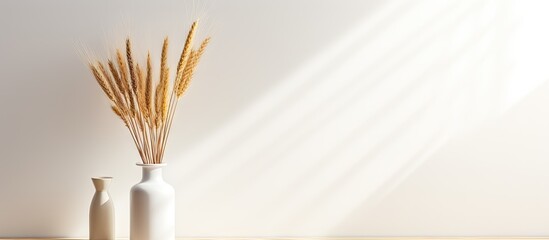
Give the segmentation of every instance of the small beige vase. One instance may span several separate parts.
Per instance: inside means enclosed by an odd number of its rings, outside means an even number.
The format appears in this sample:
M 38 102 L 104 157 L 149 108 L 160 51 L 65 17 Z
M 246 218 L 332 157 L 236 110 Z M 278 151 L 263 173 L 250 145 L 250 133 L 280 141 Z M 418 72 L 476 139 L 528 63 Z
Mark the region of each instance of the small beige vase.
M 114 205 L 109 193 L 108 188 L 112 179 L 111 177 L 96 177 L 92 179 L 96 191 L 91 202 L 89 216 L 89 236 L 90 240 L 115 240 L 114 219 Z

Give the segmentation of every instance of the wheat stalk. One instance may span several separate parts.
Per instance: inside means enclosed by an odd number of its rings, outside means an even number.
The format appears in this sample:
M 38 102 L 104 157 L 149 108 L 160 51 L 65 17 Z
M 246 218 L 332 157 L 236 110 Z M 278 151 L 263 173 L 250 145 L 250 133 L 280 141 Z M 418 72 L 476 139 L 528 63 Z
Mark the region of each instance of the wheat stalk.
M 159 80 L 154 87 L 153 70 L 150 53 L 148 53 L 145 64 L 138 63 L 133 56 L 131 40 L 127 38 L 125 44 L 125 55 L 120 49 L 116 49 L 116 59 L 112 60 L 108 59 L 105 63 L 100 62 L 88 64 L 93 76 L 111 103 L 111 109 L 122 121 L 128 129 L 143 163 L 150 164 L 162 163 L 166 145 L 178 100 L 188 87 L 196 67 L 211 38 L 204 39 L 198 49 L 193 49 L 192 44 L 199 21 L 195 21 L 191 26 L 176 69 L 172 86 L 170 89 L 170 72 L 167 61 L 169 41 L 167 36 L 163 41 L 160 59 Z

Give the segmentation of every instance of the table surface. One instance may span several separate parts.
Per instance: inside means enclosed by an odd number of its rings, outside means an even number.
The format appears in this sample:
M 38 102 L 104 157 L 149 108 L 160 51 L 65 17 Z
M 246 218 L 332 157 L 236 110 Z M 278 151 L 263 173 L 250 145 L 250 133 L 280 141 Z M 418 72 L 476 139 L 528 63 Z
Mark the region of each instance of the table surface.
M 255 238 L 251 237 L 241 238 L 219 237 L 213 238 L 202 238 L 198 237 L 194 238 L 190 237 L 186 237 L 184 238 L 176 238 L 176 240 L 549 240 L 549 237 L 309 237 L 297 238 L 275 237 L 261 238 L 259 237 Z M 88 238 L 12 238 L 0 237 L 0 240 L 14 239 L 21 240 L 84 240 Z M 121 240 L 126 238 L 116 238 Z

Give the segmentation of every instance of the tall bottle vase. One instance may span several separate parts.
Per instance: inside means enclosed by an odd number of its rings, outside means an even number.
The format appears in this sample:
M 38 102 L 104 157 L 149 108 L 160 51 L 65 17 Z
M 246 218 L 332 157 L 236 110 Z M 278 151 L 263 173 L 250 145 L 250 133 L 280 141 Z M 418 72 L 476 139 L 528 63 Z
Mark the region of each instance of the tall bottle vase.
M 112 180 L 112 177 L 93 177 L 92 181 L 96 190 L 90 206 L 89 219 L 89 236 L 90 240 L 114 240 L 115 238 L 114 218 L 115 218 L 113 201 L 108 191 L 109 186 Z
M 175 192 L 173 187 L 164 181 L 162 174 L 162 170 L 167 164 L 141 164 L 136 164 L 142 168 L 142 180 L 137 184 L 132 187 L 130 194 L 130 240 L 175 240 Z

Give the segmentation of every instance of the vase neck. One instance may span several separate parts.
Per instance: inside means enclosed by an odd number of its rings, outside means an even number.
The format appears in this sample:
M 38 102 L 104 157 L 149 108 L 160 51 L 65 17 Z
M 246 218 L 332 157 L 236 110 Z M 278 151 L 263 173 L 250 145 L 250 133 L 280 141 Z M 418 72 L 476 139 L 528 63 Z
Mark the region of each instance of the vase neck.
M 142 181 L 155 180 L 163 180 L 162 173 L 162 167 L 153 167 L 146 166 L 142 167 Z
M 109 187 L 112 177 L 95 177 L 91 179 L 97 192 L 103 191 L 107 191 Z

